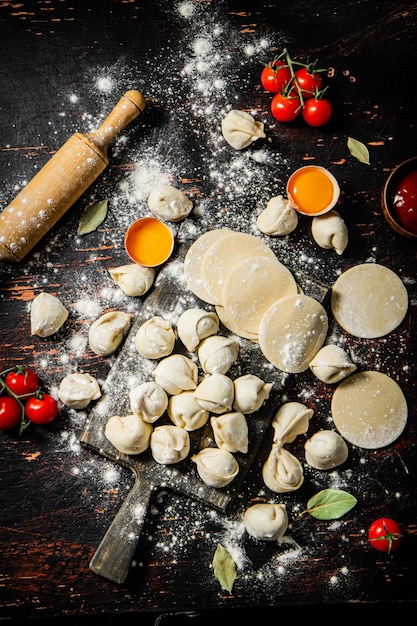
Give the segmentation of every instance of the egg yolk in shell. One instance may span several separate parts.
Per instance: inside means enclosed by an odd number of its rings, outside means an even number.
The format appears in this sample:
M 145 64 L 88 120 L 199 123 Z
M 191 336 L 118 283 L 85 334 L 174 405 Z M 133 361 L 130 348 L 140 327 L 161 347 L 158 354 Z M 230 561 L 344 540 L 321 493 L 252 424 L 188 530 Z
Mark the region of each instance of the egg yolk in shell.
M 335 192 L 335 185 L 329 174 L 324 169 L 317 166 L 306 166 L 296 171 L 289 179 L 288 184 L 287 191 L 293 203 L 300 212 L 305 214 L 316 215 L 320 214 L 331 208 L 334 204 Z
M 145 217 L 133 223 L 129 228 L 125 237 L 125 247 L 130 257 L 138 264 L 149 267 L 155 267 L 165 262 L 169 257 L 173 249 L 174 240 L 172 231 L 168 226 L 156 218 L 150 217 Z

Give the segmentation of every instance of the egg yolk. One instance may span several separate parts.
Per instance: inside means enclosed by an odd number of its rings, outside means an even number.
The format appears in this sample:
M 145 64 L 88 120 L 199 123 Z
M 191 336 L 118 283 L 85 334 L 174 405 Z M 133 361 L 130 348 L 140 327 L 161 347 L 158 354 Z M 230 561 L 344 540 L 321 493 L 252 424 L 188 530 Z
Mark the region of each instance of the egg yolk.
M 167 260 L 172 252 L 173 244 L 173 235 L 171 230 L 163 223 L 157 219 L 152 217 L 142 219 L 135 223 L 128 229 L 125 240 L 125 246 L 128 253 L 134 261 L 141 265 L 152 267 L 159 265 Z
M 325 210 L 332 202 L 334 193 L 334 189 L 332 181 L 323 171 L 313 166 L 311 168 L 307 167 L 302 169 L 294 174 L 291 180 L 288 190 L 293 202 L 302 213 L 311 214 L 318 214 Z

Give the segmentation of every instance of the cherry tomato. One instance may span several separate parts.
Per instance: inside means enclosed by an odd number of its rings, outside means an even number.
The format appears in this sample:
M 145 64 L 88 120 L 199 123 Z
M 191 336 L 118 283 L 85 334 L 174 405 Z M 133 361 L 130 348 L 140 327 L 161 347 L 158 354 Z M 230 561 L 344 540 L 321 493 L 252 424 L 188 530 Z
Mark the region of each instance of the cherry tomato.
M 26 403 L 25 408 L 26 415 L 29 420 L 37 424 L 47 424 L 54 420 L 58 411 L 58 406 L 56 400 L 48 394 L 41 392 L 43 393 L 38 393 L 30 398 Z
M 299 97 L 291 93 L 287 95 L 281 92 L 279 92 L 273 97 L 270 105 L 272 114 L 276 119 L 282 122 L 289 122 L 294 120 L 299 114 L 301 110 L 301 102 Z
M 281 60 L 276 60 L 271 62 L 263 68 L 261 75 L 261 83 L 264 89 L 270 92 L 276 93 L 281 91 L 291 80 L 291 71 L 287 64 Z
M 39 385 L 38 377 L 34 371 L 26 367 L 18 366 L 16 370 L 8 373 L 5 378 L 5 383 L 7 386 L 15 395 L 20 396 L 29 395 L 33 393 L 38 389 Z
M 22 415 L 22 410 L 17 400 L 12 397 L 8 396 L 0 396 L 0 430 L 11 430 L 17 426 L 20 423 Z
M 322 89 L 323 82 L 323 78 L 319 72 L 309 71 L 308 67 L 303 67 L 295 71 L 295 77 L 301 90 L 302 96 L 305 98 L 309 98 L 313 96 Z
M 390 553 L 396 550 L 400 545 L 402 538 L 401 530 L 397 522 L 389 518 L 379 518 L 373 522 L 369 528 L 368 537 L 373 547 L 379 551 L 386 553 Z
M 305 101 L 302 111 L 302 116 L 308 125 L 318 127 L 324 125 L 330 120 L 333 111 L 331 103 L 327 99 L 318 97 L 319 98 L 314 97 Z

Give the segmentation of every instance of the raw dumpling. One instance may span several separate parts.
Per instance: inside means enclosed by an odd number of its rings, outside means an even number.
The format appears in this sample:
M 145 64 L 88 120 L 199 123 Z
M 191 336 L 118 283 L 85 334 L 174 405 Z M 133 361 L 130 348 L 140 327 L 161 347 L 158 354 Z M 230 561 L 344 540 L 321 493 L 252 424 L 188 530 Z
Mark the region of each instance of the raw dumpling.
M 340 347 L 333 344 L 329 344 L 320 349 L 309 365 L 311 371 L 317 378 L 323 382 L 330 384 L 336 383 L 345 378 L 350 374 L 357 369 L 356 365 L 352 362 L 347 353 Z
M 62 380 L 59 386 L 58 393 L 59 398 L 68 408 L 77 409 L 83 409 L 87 407 L 92 400 L 95 400 L 101 397 L 101 393 L 98 382 L 96 378 L 87 373 L 76 372 L 68 375 Z
M 303 470 L 301 465 L 297 458 L 281 446 L 273 443 L 271 451 L 262 469 L 262 477 L 267 487 L 273 491 L 279 493 L 291 492 L 300 488 L 304 480 Z
M 141 356 L 150 359 L 159 359 L 167 356 L 171 354 L 174 348 L 176 338 L 172 323 L 168 320 L 156 315 L 144 322 L 138 329 L 135 336 L 135 346 Z
M 273 383 L 267 383 L 255 375 L 247 374 L 234 379 L 234 395 L 233 408 L 245 414 L 249 414 L 258 410 L 269 396 Z
M 230 368 L 232 364 L 236 362 L 239 354 L 239 344 L 236 338 L 226 337 L 218 335 L 213 335 L 203 340 L 198 349 L 198 357 L 203 371 L 210 374 L 217 373 L 226 374 Z
M 148 448 L 150 439 L 152 432 L 152 426 L 136 416 L 134 414 L 122 417 L 116 415 L 111 417 L 107 422 L 105 428 L 105 435 L 115 448 L 124 454 L 133 455 L 139 454 L 143 452 Z
M 292 204 L 288 199 L 284 199 L 281 194 L 270 199 L 265 208 L 259 215 L 257 219 L 257 227 L 262 233 L 273 236 L 281 236 L 286 235 L 294 231 L 298 224 L 298 215 Z
M 336 210 L 332 210 L 327 213 L 313 218 L 311 227 L 313 238 L 319 246 L 325 249 L 334 249 L 338 255 L 342 254 L 346 248 L 348 243 L 348 230 L 346 224 L 339 214 Z
M 43 337 L 47 337 L 56 333 L 64 323 L 68 317 L 68 311 L 57 297 L 45 292 L 42 292 L 33 299 L 31 306 L 31 334 Z
M 232 453 L 238 452 L 247 453 L 248 449 L 248 426 L 245 416 L 240 412 L 230 412 L 222 415 L 211 417 L 210 421 L 213 431 L 215 441 L 217 446 L 222 449 L 225 449 Z
M 184 429 L 173 425 L 163 425 L 155 428 L 151 436 L 150 445 L 153 458 L 157 463 L 166 465 L 180 462 L 187 457 L 190 449 L 190 440 L 188 432 Z
M 311 466 L 317 469 L 330 469 L 338 466 L 344 463 L 348 456 L 348 448 L 346 443 L 342 437 L 334 431 L 330 430 L 323 430 L 315 433 L 305 444 L 305 454 L 306 462 Z
M 173 354 L 161 360 L 153 371 L 153 375 L 156 382 L 161 385 L 166 392 L 171 395 L 177 394 L 183 391 L 196 389 L 198 377 L 198 368 L 195 362 L 181 354 Z
M 167 409 L 168 403 L 168 396 L 164 389 L 156 382 L 150 381 L 139 384 L 129 391 L 130 408 L 133 414 L 149 423 L 153 423 L 161 417 Z
M 272 421 L 272 425 L 274 430 L 274 443 L 281 445 L 293 442 L 296 437 L 307 432 L 309 425 L 309 421 L 313 414 L 313 410 L 298 402 L 288 402 L 280 406 Z
M 198 347 L 201 341 L 206 338 L 217 333 L 219 328 L 219 317 L 213 312 L 208 312 L 202 309 L 196 308 L 190 308 L 183 312 L 180 316 L 177 323 L 177 330 L 178 336 L 189 352 L 194 352 Z
M 192 431 L 202 427 L 207 423 L 209 417 L 209 413 L 206 409 L 202 408 L 195 398 L 193 391 L 185 391 L 170 397 L 168 405 L 168 415 L 173 423 L 177 426 L 183 428 L 188 431 Z
M 172 186 L 167 184 L 160 184 L 152 188 L 148 198 L 148 207 L 154 214 L 166 221 L 171 222 L 176 222 L 188 216 L 192 209 L 193 203 L 183 192 Z
M 89 344 L 92 351 L 99 355 L 106 356 L 115 352 L 120 345 L 127 334 L 131 324 L 131 316 L 125 312 L 113 311 L 104 314 L 92 323 L 89 330 Z
M 207 376 L 202 380 L 194 391 L 194 395 L 200 405 L 201 406 L 212 413 L 221 414 L 231 410 L 234 398 L 234 387 L 233 382 L 230 378 L 223 374 L 215 373 Z
M 238 463 L 232 454 L 228 451 L 224 449 L 214 448 L 205 448 L 191 457 L 191 460 L 196 463 L 197 470 L 200 477 L 206 484 L 212 487 L 220 488 L 225 486 L 231 482 L 237 475 L 239 471 L 239 467 Z
M 142 266 L 136 263 L 132 263 L 114 268 L 108 270 L 112 278 L 124 293 L 130 296 L 141 296 L 147 293 L 153 284 L 155 277 L 155 269 Z
M 253 142 L 260 138 L 265 138 L 264 127 L 263 123 L 254 119 L 252 115 L 244 111 L 236 110 L 232 110 L 222 119 L 221 126 L 222 134 L 227 143 L 237 150 L 240 150 L 248 146 Z
M 249 535 L 256 539 L 270 541 L 276 541 L 280 542 L 288 527 L 288 516 L 285 504 L 259 503 L 250 507 L 245 511 L 244 518 L 244 522 L 245 528 Z

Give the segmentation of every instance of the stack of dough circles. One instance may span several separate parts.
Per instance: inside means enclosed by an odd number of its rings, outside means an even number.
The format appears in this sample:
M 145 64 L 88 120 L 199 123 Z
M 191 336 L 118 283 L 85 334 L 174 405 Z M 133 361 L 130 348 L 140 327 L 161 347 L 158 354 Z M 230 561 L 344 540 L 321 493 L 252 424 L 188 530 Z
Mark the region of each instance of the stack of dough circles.
M 334 317 L 339 325 L 351 335 L 361 338 L 369 339 L 382 337 L 388 334 L 400 325 L 408 311 L 408 296 L 406 288 L 398 275 L 388 268 L 380 264 L 364 263 L 353 267 L 344 272 L 334 283 L 331 294 L 331 307 Z
M 331 408 L 332 417 L 335 425 L 341 436 L 352 444 L 361 448 L 370 449 L 382 448 L 391 444 L 400 436 L 404 429 L 407 421 L 408 411 L 406 400 L 401 389 L 397 383 L 386 374 L 376 371 L 364 371 L 350 376 L 339 384 L 332 397 Z

